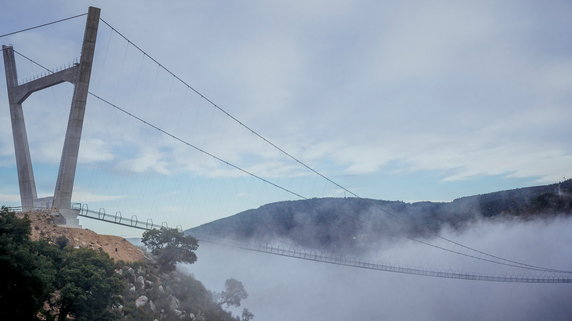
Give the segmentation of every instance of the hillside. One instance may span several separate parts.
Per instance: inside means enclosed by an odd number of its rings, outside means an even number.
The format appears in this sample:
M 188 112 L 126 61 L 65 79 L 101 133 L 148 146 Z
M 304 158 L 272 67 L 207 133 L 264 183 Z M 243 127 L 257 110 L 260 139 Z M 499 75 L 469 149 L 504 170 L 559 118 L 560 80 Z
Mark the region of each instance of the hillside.
M 159 262 L 149 253 L 120 237 L 109 235 L 101 235 L 86 229 L 61 227 L 54 224 L 54 218 L 49 211 L 18 212 L 14 217 L 30 225 L 29 241 L 47 240 L 52 248 L 50 253 L 56 253 L 58 248 L 74 253 L 83 249 L 89 249 L 96 253 L 106 252 L 112 260 L 106 258 L 112 265 L 111 274 L 118 278 L 120 290 L 117 299 L 109 309 L 109 320 L 130 321 L 179 320 L 186 321 L 205 321 L 209 320 L 236 321 L 240 319 L 223 308 L 223 304 L 216 301 L 216 293 L 205 288 L 203 284 L 192 276 L 176 270 L 169 272 L 162 271 Z M 59 312 L 58 307 L 54 305 L 59 294 L 57 293 L 44 303 L 43 315 L 53 316 Z M 5 247 L 0 249 L 0 254 L 7 255 L 3 250 L 17 248 L 17 243 L 4 242 Z M 87 265 L 78 273 L 82 275 L 94 267 Z M 12 223 L 1 226 L 7 232 L 12 230 Z M 6 208 L 2 208 L 1 215 L 10 216 Z M 27 267 L 21 262 L 11 260 L 13 264 Z M 254 315 L 247 313 L 244 320 L 250 320 Z M 50 279 L 45 275 L 39 275 L 43 279 Z M 108 320 L 107 317 L 97 320 Z M 85 251 L 82 255 L 87 255 Z
M 49 211 L 35 211 L 26 213 L 18 213 L 19 217 L 27 216 L 30 220 L 31 228 L 31 233 L 30 237 L 32 240 L 47 239 L 53 242 L 59 237 L 63 236 L 69 241 L 69 246 L 82 248 L 101 249 L 116 261 L 133 262 L 143 262 L 145 258 L 144 252 L 125 239 L 117 236 L 109 235 L 101 235 L 87 229 L 68 228 L 54 224 L 52 216 Z
M 185 231 L 190 234 L 202 234 L 219 237 L 264 242 L 277 238 L 300 246 L 335 251 L 366 249 L 371 243 L 401 237 L 411 237 L 426 236 L 437 232 L 446 225 L 459 229 L 468 223 L 478 219 L 509 218 L 529 219 L 572 214 L 572 179 L 558 184 L 523 188 L 465 197 L 446 203 L 424 202 L 408 203 L 397 201 L 389 201 L 354 198 L 317 198 L 305 200 L 280 202 L 264 205 L 257 209 L 249 210 Z

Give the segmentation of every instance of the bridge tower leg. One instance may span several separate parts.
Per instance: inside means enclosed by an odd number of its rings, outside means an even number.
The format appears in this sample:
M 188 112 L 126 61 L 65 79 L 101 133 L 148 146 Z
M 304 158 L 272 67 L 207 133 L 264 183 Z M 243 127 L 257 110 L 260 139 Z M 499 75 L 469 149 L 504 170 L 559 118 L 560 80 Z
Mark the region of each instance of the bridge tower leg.
M 26 211 L 32 210 L 34 206 L 34 201 L 37 197 L 36 189 L 33 171 L 26 130 L 22 105 L 16 98 L 14 94 L 15 92 L 14 88 L 18 86 L 17 72 L 13 48 L 6 46 L 2 46 L 7 85 L 11 120 L 16 161 L 22 209 Z
M 65 82 L 74 83 L 74 91 L 58 175 L 53 199 L 50 206 L 54 212 L 58 212 L 64 216 L 66 225 L 79 227 L 79 221 L 77 217 L 77 211 L 71 209 L 71 199 L 86 105 L 100 14 L 100 8 L 89 7 L 79 64 L 49 75 L 18 85 L 17 73 L 13 47 L 3 46 L 3 53 L 9 101 L 19 183 L 22 206 L 24 210 L 32 210 L 38 201 L 22 108 L 22 103 L 34 92 Z
M 80 143 L 86 104 L 92 67 L 100 13 L 100 9 L 92 7 L 90 7 L 88 13 L 79 65 L 79 72 L 73 95 L 72 102 L 64 144 L 61 159 L 54 195 L 53 208 L 66 210 L 71 210 L 71 199 Z

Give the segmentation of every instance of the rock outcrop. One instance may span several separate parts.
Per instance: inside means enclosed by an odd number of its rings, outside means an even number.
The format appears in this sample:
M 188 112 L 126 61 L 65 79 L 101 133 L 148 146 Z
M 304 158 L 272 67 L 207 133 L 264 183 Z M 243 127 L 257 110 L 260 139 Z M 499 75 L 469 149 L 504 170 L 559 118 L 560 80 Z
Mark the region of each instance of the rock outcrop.
M 135 262 L 141 262 L 145 260 L 145 255 L 143 251 L 125 239 L 117 236 L 107 235 L 101 235 L 87 229 L 65 227 L 54 224 L 54 218 L 49 211 L 34 211 L 30 212 L 17 213 L 21 217 L 26 216 L 30 219 L 32 228 L 31 239 L 36 240 L 43 238 L 55 243 L 58 238 L 64 236 L 68 241 L 69 246 L 80 248 L 84 248 L 101 249 L 116 261 Z

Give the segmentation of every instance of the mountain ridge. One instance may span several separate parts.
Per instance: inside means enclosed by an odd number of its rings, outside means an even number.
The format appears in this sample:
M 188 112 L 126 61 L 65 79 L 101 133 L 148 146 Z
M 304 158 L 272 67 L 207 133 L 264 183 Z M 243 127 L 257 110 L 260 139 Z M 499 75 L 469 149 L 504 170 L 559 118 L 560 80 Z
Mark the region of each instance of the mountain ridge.
M 251 209 L 187 230 L 187 234 L 201 234 L 244 241 L 266 242 L 277 239 L 305 247 L 333 251 L 358 250 L 367 248 L 369 244 L 401 237 L 425 237 L 437 233 L 443 228 L 461 229 L 468 224 L 479 219 L 493 219 L 502 218 L 533 219 L 572 214 L 572 178 L 561 183 L 520 188 L 458 198 L 450 202 L 434 202 L 424 201 L 411 203 L 363 198 L 314 198 L 305 200 L 285 201 L 266 204 L 255 209 Z

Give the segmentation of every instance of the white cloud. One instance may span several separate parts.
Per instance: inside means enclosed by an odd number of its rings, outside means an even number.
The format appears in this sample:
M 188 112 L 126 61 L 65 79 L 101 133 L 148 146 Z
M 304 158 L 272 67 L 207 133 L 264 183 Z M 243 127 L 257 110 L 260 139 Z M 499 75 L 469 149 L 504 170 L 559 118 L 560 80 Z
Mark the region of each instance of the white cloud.
M 76 188 L 73 192 L 73 200 L 75 201 L 79 201 L 83 203 L 95 202 L 108 201 L 120 199 L 124 198 L 124 196 L 118 195 L 108 195 L 100 194 L 85 190 Z
M 111 151 L 111 146 L 107 143 L 100 139 L 95 138 L 91 138 L 82 141 L 80 147 L 78 162 L 81 163 L 92 163 L 104 161 L 109 161 L 114 159 L 114 155 Z
M 107 195 L 95 193 L 88 191 L 76 188 L 73 192 L 73 201 L 79 201 L 87 203 L 92 202 L 110 201 L 124 198 L 124 196 L 118 195 Z M 20 194 L 0 194 L 0 201 L 9 202 L 20 202 Z M 52 196 L 51 194 L 46 194 L 38 197 L 45 197 Z
M 150 171 L 158 173 L 167 175 L 172 172 L 168 167 L 169 164 L 163 159 L 164 155 L 157 151 L 151 150 L 146 150 L 141 153 L 137 158 L 131 159 L 126 160 L 119 163 L 118 167 L 123 170 L 131 171 L 139 173 Z
M 18 194 L 0 194 L 0 202 L 20 202 L 20 195 Z

